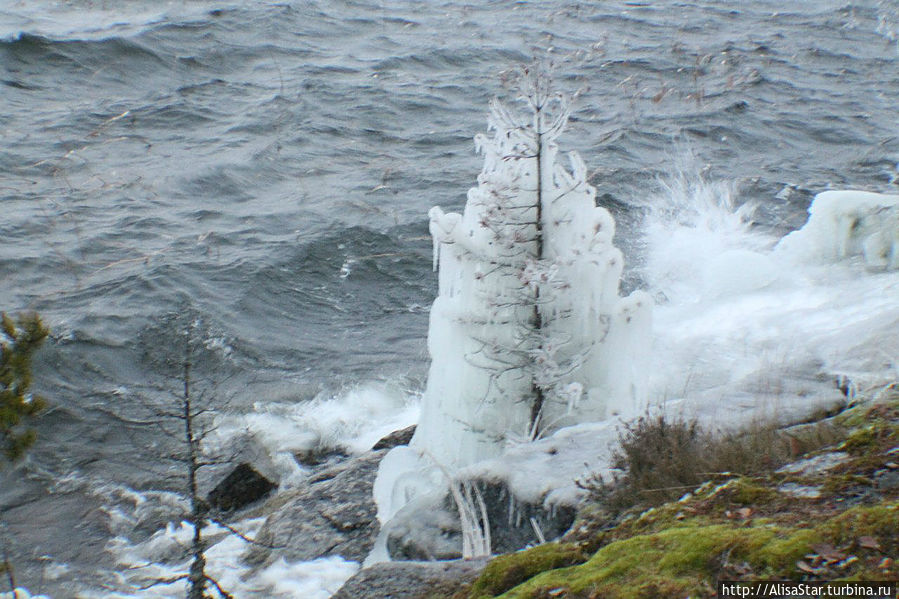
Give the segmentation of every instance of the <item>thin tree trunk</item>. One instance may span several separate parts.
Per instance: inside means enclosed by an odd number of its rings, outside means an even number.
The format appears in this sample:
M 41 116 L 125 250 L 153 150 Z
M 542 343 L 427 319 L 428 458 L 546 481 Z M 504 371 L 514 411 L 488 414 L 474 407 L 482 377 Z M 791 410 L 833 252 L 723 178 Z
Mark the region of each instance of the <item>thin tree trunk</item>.
M 542 105 L 537 104 L 535 118 L 536 148 L 536 177 L 537 181 L 536 214 L 535 224 L 536 230 L 536 260 L 541 261 L 544 257 L 543 220 L 542 189 L 543 180 L 542 173 Z M 544 402 L 544 390 L 534 379 L 532 386 L 533 402 L 531 406 L 530 423 L 529 429 L 533 438 L 537 438 L 539 431 L 539 422 Z M 540 333 L 543 327 L 543 321 L 540 309 L 540 289 L 537 285 L 534 294 L 534 303 L 533 314 L 534 330 Z
M 13 569 L 10 561 L 7 548 L 4 545 L 3 556 L 3 568 L 6 575 L 12 596 L 12 599 L 18 599 L 18 597 Z
M 197 484 L 197 474 L 198 466 L 196 441 L 193 429 L 193 418 L 190 393 L 190 339 L 189 334 L 186 340 L 184 365 L 183 416 L 185 427 L 185 441 L 188 452 L 188 491 L 191 507 L 191 520 L 194 530 L 193 539 L 191 549 L 193 557 L 188 576 L 188 599 L 205 599 L 207 577 L 205 571 L 205 544 L 202 537 L 202 530 L 205 525 L 205 517 L 204 508 L 198 497 Z

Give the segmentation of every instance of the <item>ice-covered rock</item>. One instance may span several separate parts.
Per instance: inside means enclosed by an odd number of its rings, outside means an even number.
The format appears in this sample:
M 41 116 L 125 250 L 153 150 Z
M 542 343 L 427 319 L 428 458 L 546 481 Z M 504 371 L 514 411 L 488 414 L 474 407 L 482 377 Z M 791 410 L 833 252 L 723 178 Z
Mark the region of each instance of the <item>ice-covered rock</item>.
M 839 451 L 834 451 L 821 454 L 810 458 L 806 458 L 786 465 L 777 470 L 778 472 L 796 474 L 803 476 L 814 476 L 828 471 L 836 467 L 849 461 L 851 457 L 848 453 Z
M 785 237 L 778 245 L 777 250 L 804 260 L 831 261 L 844 259 L 853 256 L 862 256 L 868 268 L 892 270 L 899 269 L 899 196 L 852 190 L 819 192 L 809 208 L 809 220 L 802 228 Z
M 493 553 L 509 552 L 557 538 L 566 532 L 574 521 L 576 513 L 575 504 L 550 504 L 538 496 L 533 502 L 522 501 L 511 492 L 506 481 L 469 478 L 469 482 L 477 487 L 486 514 Z M 442 496 L 432 495 L 416 498 L 396 514 L 385 526 L 382 533 L 385 537 L 387 552 L 392 560 L 442 560 L 462 558 L 463 530 L 458 508 L 450 492 Z

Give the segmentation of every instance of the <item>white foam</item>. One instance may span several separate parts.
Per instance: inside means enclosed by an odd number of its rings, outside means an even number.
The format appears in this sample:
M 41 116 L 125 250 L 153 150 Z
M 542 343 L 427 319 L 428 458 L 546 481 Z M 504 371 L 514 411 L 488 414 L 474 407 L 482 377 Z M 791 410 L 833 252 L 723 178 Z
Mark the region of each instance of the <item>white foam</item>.
M 245 540 L 214 524 L 205 528 L 203 534 L 212 543 L 206 552 L 207 574 L 217 581 L 223 589 L 237 597 L 276 599 L 294 599 L 298 597 L 313 599 L 327 599 L 351 576 L 359 569 L 358 563 L 345 560 L 339 557 L 328 557 L 306 562 L 289 562 L 281 558 L 262 570 L 251 573 L 251 568 L 240 560 L 248 545 Z M 184 557 L 193 535 L 193 527 L 185 522 L 170 524 L 142 543 L 133 544 L 123 536 L 115 537 L 106 548 L 117 560 L 120 567 L 122 586 L 131 590 L 85 596 L 113 599 L 180 599 L 185 596 L 186 584 L 183 579 L 171 584 L 158 584 L 145 589 L 140 588 L 155 581 L 176 578 L 188 572 L 190 561 Z M 260 518 L 237 523 L 234 527 L 250 538 L 257 533 L 264 519 Z
M 646 227 L 648 259 L 642 274 L 657 295 L 668 299 L 656 308 L 655 349 L 652 385 L 655 402 L 686 396 L 708 396 L 709 403 L 729 394 L 750 393 L 772 396 L 809 391 L 822 383 L 829 388 L 833 377 L 845 375 L 862 387 L 874 388 L 895 378 L 899 344 L 899 273 L 873 270 L 839 252 L 824 252 L 817 245 L 838 242 L 820 233 L 821 225 L 815 214 L 831 214 L 835 211 L 813 206 L 810 223 L 776 247 L 778 239 L 751 229 L 751 207 L 733 208 L 733 186 L 682 176 L 648 204 L 654 208 Z M 827 201 L 843 198 L 843 194 L 828 192 L 819 196 Z M 812 254 L 815 260 L 801 260 Z
M 355 454 L 369 450 L 384 435 L 416 423 L 419 411 L 419 398 L 396 385 L 384 383 L 368 383 L 357 386 L 339 394 L 323 393 L 308 402 L 256 402 L 253 411 L 243 415 L 222 415 L 217 420 L 215 433 L 209 437 L 209 451 L 213 453 L 232 446 L 239 438 L 263 449 L 261 459 L 267 459 L 282 487 L 289 487 L 301 483 L 307 473 L 292 457 L 296 451 L 339 449 Z
M 8 591 L 4 592 L 0 592 L 0 599 L 53 599 L 46 595 L 31 595 L 27 588 L 17 587 L 16 586 L 15 593 Z
M 344 560 L 338 557 L 329 557 L 306 562 L 291 564 L 280 558 L 256 577 L 260 583 L 269 585 L 275 595 L 292 598 L 327 599 L 339 589 L 347 579 L 357 572 L 360 566 L 356 563 Z

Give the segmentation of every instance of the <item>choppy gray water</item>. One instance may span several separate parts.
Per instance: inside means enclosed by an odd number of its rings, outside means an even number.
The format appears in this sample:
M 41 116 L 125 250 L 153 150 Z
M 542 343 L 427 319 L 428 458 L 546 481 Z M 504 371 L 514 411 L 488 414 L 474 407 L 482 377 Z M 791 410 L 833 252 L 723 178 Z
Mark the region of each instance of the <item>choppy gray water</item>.
M 782 233 L 803 223 L 810 195 L 832 186 L 885 191 L 896 190 L 899 104 L 899 9 L 889 2 L 523 2 L 267 1 L 5 2 L 0 13 L 0 310 L 38 309 L 53 329 L 53 338 L 38 358 L 39 387 L 55 406 L 40 422 L 41 440 L 26 463 L 0 480 L 0 506 L 15 538 L 24 583 L 38 587 L 40 554 L 69 565 L 69 579 L 89 584 L 107 538 L 101 511 L 81 493 L 59 491 L 54 480 L 76 475 L 149 489 L 159 482 L 137 467 L 154 433 L 134 419 L 139 398 L 160 396 L 169 376 L 155 357 L 174 347 L 178 317 L 202 321 L 208 371 L 227 374 L 221 390 L 235 409 L 272 398 L 302 401 L 321 391 L 384 378 L 419 387 L 426 369 L 427 309 L 435 292 L 425 214 L 433 204 L 459 210 L 480 166 L 470 138 L 484 128 L 488 99 L 502 90 L 503 71 L 536 57 L 553 57 L 560 88 L 582 91 L 563 144 L 582 153 L 602 201 L 619 215 L 620 240 L 632 263 L 639 263 L 638 220 L 629 208 L 666 176 L 686 167 L 711 179 L 738 182 L 740 201 L 761 201 L 759 225 Z M 688 167 L 680 165 L 684 153 L 696 155 Z

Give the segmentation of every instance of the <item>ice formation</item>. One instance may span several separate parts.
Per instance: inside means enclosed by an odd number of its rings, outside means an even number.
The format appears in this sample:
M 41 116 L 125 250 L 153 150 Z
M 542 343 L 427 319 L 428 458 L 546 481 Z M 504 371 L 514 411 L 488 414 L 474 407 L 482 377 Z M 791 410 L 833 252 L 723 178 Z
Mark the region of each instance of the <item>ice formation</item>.
M 899 195 L 889 195 L 853 190 L 824 191 L 817 195 L 809 209 L 809 221 L 803 228 L 785 237 L 779 244 L 779 249 L 806 259 L 825 261 L 841 260 L 853 256 L 862 256 L 867 266 L 873 269 L 899 270 Z
M 381 520 L 386 520 L 412 498 L 428 491 L 447 472 L 500 455 L 512 442 L 528 440 L 570 424 L 629 415 L 642 408 L 644 392 L 640 384 L 650 345 L 651 298 L 642 292 L 618 296 L 624 257 L 612 244 L 615 223 L 607 209 L 595 205 L 595 189 L 588 184 L 585 164 L 575 152 L 568 155 L 570 171 L 557 163 L 557 138 L 568 122 L 568 103 L 562 96 L 549 94 L 538 77 L 523 86 L 529 113 L 525 118 L 494 100 L 489 121 L 494 137 L 476 136 L 476 146 L 485 156 L 477 186 L 469 190 L 463 214 L 445 213 L 437 206 L 430 211 L 430 229 L 434 242 L 434 265 L 439 271 L 439 290 L 430 315 L 428 347 L 432 360 L 418 428 L 409 448 L 398 448 L 383 461 L 375 490 Z

